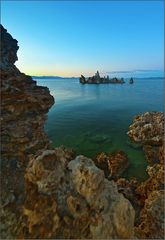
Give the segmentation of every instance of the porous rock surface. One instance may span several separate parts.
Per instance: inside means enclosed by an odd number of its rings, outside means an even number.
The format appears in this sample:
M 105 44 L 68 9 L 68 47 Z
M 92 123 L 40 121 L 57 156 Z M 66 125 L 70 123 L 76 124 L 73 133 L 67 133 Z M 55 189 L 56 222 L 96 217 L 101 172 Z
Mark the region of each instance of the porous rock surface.
M 95 161 L 96 166 L 97 166 L 103 170 L 105 174 L 106 177 L 110 179 L 115 179 L 119 178 L 127 168 L 129 164 L 128 158 L 126 154 L 126 153 L 122 152 L 124 151 L 118 150 L 118 151 L 106 153 L 103 152 L 97 155 L 94 161 Z
M 136 201 L 139 206 L 141 206 L 141 210 L 139 216 L 139 218 L 135 227 L 135 234 L 137 238 L 144 239 L 164 239 L 164 133 L 164 117 L 163 113 L 159 112 L 144 113 L 135 117 L 133 123 L 129 128 L 128 135 L 134 142 L 143 144 L 143 149 L 147 160 L 149 164 L 146 170 L 149 176 L 147 180 L 141 183 L 136 187 L 135 192 L 136 197 L 137 195 Z
M 26 172 L 27 186 L 31 186 L 27 192 L 28 200 L 25 204 L 24 209 L 24 214 L 27 216 L 30 236 L 35 236 L 37 239 L 41 234 L 45 237 L 47 236 L 53 238 L 103 238 L 126 238 L 133 236 L 134 216 L 134 211 L 130 203 L 123 195 L 118 192 L 116 184 L 105 179 L 103 171 L 97 168 L 94 164 L 92 160 L 82 156 L 77 156 L 73 161 L 62 160 L 60 155 L 62 155 L 55 150 L 46 150 L 39 156 L 34 159 L 32 159 Z M 43 208 L 44 215 L 39 210 L 43 195 L 48 205 Z M 48 214 L 51 228 L 43 225 L 48 220 Z M 48 161 L 48 156 L 52 159 Z M 33 191 L 35 188 L 35 194 Z M 32 203 L 29 203 L 30 199 Z M 53 160 L 54 164 L 51 163 Z
M 130 125 L 128 133 L 127 133 L 130 138 L 137 143 L 139 142 L 144 144 L 143 145 L 147 144 L 150 145 L 155 145 L 159 146 L 162 145 L 163 141 L 164 120 L 164 117 L 162 112 L 147 112 L 143 114 L 135 116 L 135 117 L 132 124 Z
M 1 182 L 2 190 L 1 213 L 1 239 L 12 239 L 19 238 L 23 239 L 66 238 L 95 238 L 114 239 L 133 238 L 134 214 L 134 210 L 128 200 L 120 193 L 118 193 L 116 184 L 112 181 L 105 179 L 103 171 L 97 168 L 91 160 L 81 156 L 75 157 L 73 152 L 63 147 L 53 149 L 50 145 L 49 141 L 44 131 L 44 123 L 46 119 L 46 114 L 54 102 L 53 98 L 50 94 L 48 88 L 37 86 L 35 81 L 30 77 L 20 72 L 14 64 L 17 59 L 17 42 L 1 25 L 1 40 L 2 44 L 1 49 L 1 94 L 2 98 L 1 111 L 1 124 L 2 145 Z
M 140 239 L 164 239 L 164 190 L 160 190 L 158 191 L 153 191 L 146 200 L 145 203 L 144 207 L 141 212 L 140 215 L 140 223 L 137 228 L 136 226 L 135 228 L 136 236 Z

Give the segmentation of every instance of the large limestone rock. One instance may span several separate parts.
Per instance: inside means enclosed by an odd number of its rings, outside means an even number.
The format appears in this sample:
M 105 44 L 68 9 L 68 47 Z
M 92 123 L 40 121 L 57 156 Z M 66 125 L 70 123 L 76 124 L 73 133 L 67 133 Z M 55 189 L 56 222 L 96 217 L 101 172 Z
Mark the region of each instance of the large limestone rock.
M 61 153 L 56 150 L 45 150 L 42 154 L 31 161 L 26 173 L 27 185 L 32 186 L 27 192 L 27 198 L 32 201 L 37 198 L 37 201 L 30 207 L 27 201 L 24 207 L 24 213 L 28 219 L 29 232 L 34 236 L 37 237 L 36 232 L 40 233 L 43 227 L 46 233 L 45 237 L 67 238 L 99 238 L 103 239 L 120 238 L 120 239 L 133 237 L 134 217 L 134 210 L 130 203 L 122 194 L 118 193 L 116 184 L 105 179 L 103 171 L 99 169 L 94 165 L 93 161 L 83 156 L 79 156 L 75 159 L 69 162 L 61 158 Z M 42 203 L 42 194 L 50 200 L 49 211 L 45 212 L 45 208 L 49 208 Z M 52 228 L 48 231 L 47 226 L 48 212 L 51 211 L 49 219 L 53 227 L 56 222 L 56 228 Z M 40 203 L 40 208 L 44 208 L 42 216 L 38 208 L 38 200 Z M 36 189 L 35 197 L 32 197 L 32 189 Z M 41 218 L 44 224 L 46 225 L 41 227 Z
M 114 238 L 128 238 L 133 235 L 134 214 L 134 210 L 130 204 L 123 196 L 123 195 L 118 193 L 116 184 L 112 180 L 111 182 L 105 179 L 103 171 L 99 169 L 94 165 L 93 161 L 82 156 L 78 156 L 75 160 L 70 162 L 68 166 L 72 173 L 71 177 L 75 188 L 78 193 L 84 197 L 93 212 L 92 221 L 90 224 L 90 228 L 91 234 L 93 239 L 99 238 L 103 239 Z

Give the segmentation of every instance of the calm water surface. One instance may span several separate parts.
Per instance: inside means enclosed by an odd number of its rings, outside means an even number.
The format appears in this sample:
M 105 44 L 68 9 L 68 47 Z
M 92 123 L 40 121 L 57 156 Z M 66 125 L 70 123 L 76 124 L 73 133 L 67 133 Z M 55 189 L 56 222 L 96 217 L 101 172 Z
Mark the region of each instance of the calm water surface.
M 81 85 L 77 79 L 57 79 L 53 80 L 45 79 L 43 80 L 37 80 L 38 84 L 49 88 L 51 93 L 55 98 L 55 105 L 50 109 L 45 127 L 46 131 L 54 146 L 64 145 L 72 148 L 76 150 L 77 154 L 83 154 L 88 157 L 94 157 L 97 153 L 102 151 L 109 152 L 119 149 L 124 150 L 128 155 L 130 164 L 128 169 L 125 173 L 125 177 L 129 178 L 129 177 L 134 176 L 141 180 L 145 179 L 146 175 L 145 169 L 147 164 L 142 149 L 135 149 L 130 146 L 127 135 L 128 128 L 131 123 L 134 116 L 148 111 L 163 111 L 163 79 L 136 79 L 134 85 L 129 85 L 128 82 L 122 85 L 105 84 L 99 85 Z

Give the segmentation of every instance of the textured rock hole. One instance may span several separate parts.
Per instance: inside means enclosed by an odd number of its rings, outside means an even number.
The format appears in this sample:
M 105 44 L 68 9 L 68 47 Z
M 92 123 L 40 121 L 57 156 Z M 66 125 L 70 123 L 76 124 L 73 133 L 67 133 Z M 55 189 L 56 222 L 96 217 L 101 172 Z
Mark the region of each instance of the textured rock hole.
M 85 184 L 85 180 L 83 178 L 81 183 L 83 184 L 81 185 Z
M 77 212 L 80 211 L 80 204 L 76 204 L 76 210 Z
M 57 159 L 55 155 L 48 155 L 50 156 L 45 156 L 42 160 L 43 165 L 46 170 L 55 170 L 56 167 L 57 169 Z

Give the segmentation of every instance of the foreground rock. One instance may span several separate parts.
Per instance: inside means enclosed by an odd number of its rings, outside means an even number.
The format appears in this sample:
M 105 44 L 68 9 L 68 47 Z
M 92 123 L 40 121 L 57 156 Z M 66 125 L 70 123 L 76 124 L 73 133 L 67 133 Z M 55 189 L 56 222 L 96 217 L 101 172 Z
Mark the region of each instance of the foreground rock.
M 76 159 L 69 162 L 63 159 L 57 154 L 56 150 L 52 150 L 44 152 L 36 158 L 31 160 L 26 174 L 27 186 L 31 186 L 27 192 L 27 202 L 24 207 L 24 213 L 27 217 L 30 235 L 29 237 L 34 236 L 38 238 L 39 236 L 53 238 L 89 238 L 98 239 L 96 238 L 108 239 L 113 237 L 122 239 L 133 236 L 134 215 L 134 211 L 129 201 L 124 198 L 122 194 L 118 193 L 116 184 L 105 179 L 103 171 L 102 171 L 95 166 L 92 160 L 81 156 L 76 157 Z M 40 212 L 41 207 L 44 211 Z M 31 204 L 28 203 L 31 198 Z M 50 158 L 49 162 L 46 161 Z M 51 163 L 53 160 L 54 164 Z
M 55 101 L 50 94 L 48 88 L 37 86 L 30 76 L 27 76 L 19 71 L 14 64 L 17 59 L 17 55 L 16 55 L 18 48 L 17 41 L 11 37 L 4 28 L 0 25 L 1 35 L 1 60 L 0 64 L 1 76 L 1 141 L 1 152 L 2 156 L 1 165 L 1 205 L 3 206 L 1 214 L 2 214 L 1 223 L 1 238 L 14 238 L 18 233 L 23 225 L 21 217 L 21 205 L 23 204 L 25 191 L 24 180 L 24 172 L 29 160 L 29 154 L 35 153 L 40 149 L 49 147 L 49 141 L 43 130 L 44 123 L 46 119 L 46 114 Z
M 139 226 L 135 228 L 136 236 L 140 239 L 164 239 L 164 190 L 160 190 L 158 191 L 153 191 L 146 200 L 145 203 L 144 207 L 140 214 L 140 222 Z
M 52 149 L 48 139 L 44 131 L 44 123 L 46 119 L 46 114 L 54 102 L 53 98 L 50 94 L 48 88 L 37 86 L 35 81 L 30 77 L 22 73 L 16 68 L 14 64 L 17 59 L 16 53 L 18 49 L 17 43 L 5 29 L 1 25 L 1 35 L 2 45 L 1 54 L 2 58 L 1 67 L 1 92 L 2 98 L 1 113 L 2 129 L 1 127 L 2 143 L 2 149 L 1 182 L 2 190 L 1 195 L 2 199 L 1 204 L 1 239 L 26 239 L 89 238 L 120 239 L 133 237 L 134 211 L 129 201 L 120 193 L 118 193 L 116 184 L 105 179 L 103 171 L 97 168 L 91 160 L 79 155 L 75 160 L 74 152 L 63 147 Z
M 121 84 L 125 83 L 123 78 L 119 79 L 118 78 L 114 78 L 110 79 L 109 76 L 105 77 L 100 77 L 100 75 L 98 71 L 97 71 L 95 75 L 91 77 L 90 76 L 87 80 L 82 74 L 79 80 L 81 82 L 79 83 L 86 84 L 84 83 L 93 84 L 101 84 L 106 83 L 117 84 Z

